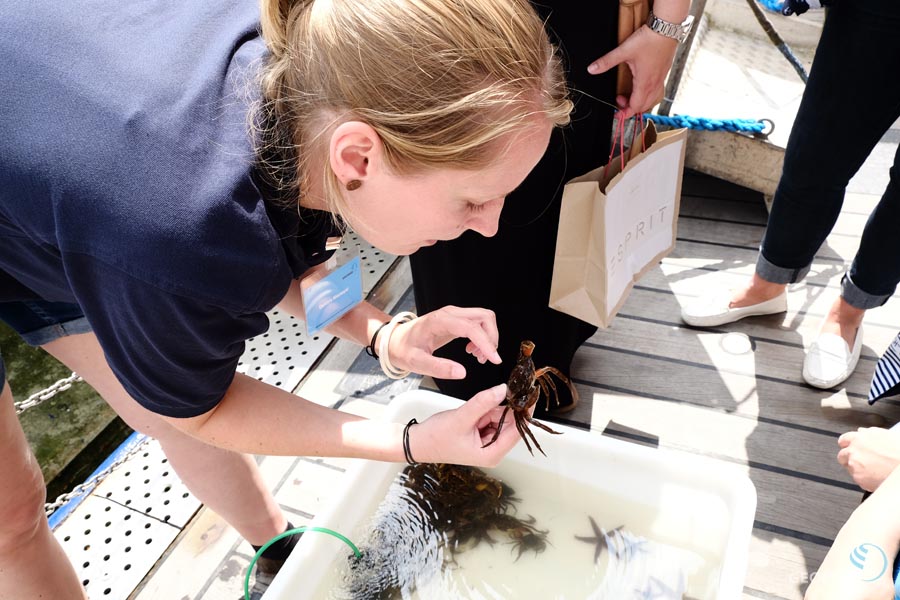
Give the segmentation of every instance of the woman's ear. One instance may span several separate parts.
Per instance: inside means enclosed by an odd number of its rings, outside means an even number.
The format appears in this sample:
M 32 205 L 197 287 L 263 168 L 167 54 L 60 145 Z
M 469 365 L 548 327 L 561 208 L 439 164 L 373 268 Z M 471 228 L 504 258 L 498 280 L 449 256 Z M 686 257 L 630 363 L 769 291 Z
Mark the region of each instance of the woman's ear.
M 377 163 L 382 151 L 381 140 L 373 128 L 368 124 L 358 121 L 348 121 L 338 126 L 332 134 L 329 149 L 330 166 L 343 186 L 354 180 L 362 182 L 371 175 L 373 166 Z

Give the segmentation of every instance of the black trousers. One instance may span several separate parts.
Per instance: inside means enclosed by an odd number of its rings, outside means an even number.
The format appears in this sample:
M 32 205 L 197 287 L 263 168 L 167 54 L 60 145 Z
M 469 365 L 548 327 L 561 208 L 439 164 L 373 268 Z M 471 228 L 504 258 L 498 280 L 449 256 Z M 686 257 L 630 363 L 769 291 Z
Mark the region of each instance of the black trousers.
M 787 145 L 782 176 L 774 200 L 757 267 L 758 274 L 769 282 L 790 283 L 803 277 L 840 215 L 847 185 L 884 134 L 900 116 L 900 36 L 900 4 L 894 0 L 840 0 L 829 10 L 808 81 Z M 899 151 L 890 170 L 890 181 L 881 200 L 869 218 L 861 237 L 859 249 L 842 287 L 842 295 L 851 305 L 866 309 L 880 306 L 894 293 L 900 277 L 900 157 Z
M 554 366 L 568 375 L 572 358 L 579 347 L 597 328 L 549 308 L 548 304 L 563 185 L 566 181 L 607 162 L 613 109 L 605 103 L 615 103 L 615 71 L 599 76 L 588 75 L 586 66 L 616 46 L 618 2 L 609 0 L 586 3 L 560 1 L 533 3 L 547 24 L 551 37 L 561 50 L 575 107 L 570 126 L 555 131 L 544 157 L 520 187 L 506 199 L 497 235 L 489 239 L 470 231 L 455 240 L 424 248 L 410 257 L 417 309 L 421 314 L 448 305 L 489 308 L 496 313 L 500 335 L 499 352 L 504 362 L 500 365 L 480 364 L 465 352 L 466 340 L 456 340 L 435 353 L 459 362 L 468 369 L 465 380 L 437 380 L 441 392 L 466 400 L 483 389 L 505 382 L 516 360 L 520 341 L 529 339 L 535 342 L 534 360 L 537 367 Z M 570 403 L 565 386 L 558 386 L 561 403 Z

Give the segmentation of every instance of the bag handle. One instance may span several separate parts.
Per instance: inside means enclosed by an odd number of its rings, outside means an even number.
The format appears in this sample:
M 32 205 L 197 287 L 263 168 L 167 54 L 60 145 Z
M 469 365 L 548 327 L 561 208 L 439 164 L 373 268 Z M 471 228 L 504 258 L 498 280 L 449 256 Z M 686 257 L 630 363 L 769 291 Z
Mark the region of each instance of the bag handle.
M 613 160 L 617 141 L 619 145 L 619 153 L 621 168 L 623 172 L 626 164 L 624 150 L 625 121 L 624 114 L 620 111 L 615 112 L 616 126 L 615 132 L 612 141 L 610 154 L 605 168 L 604 169 L 603 180 L 606 181 L 609 167 Z M 637 128 L 638 123 L 640 124 L 641 134 L 641 142 L 642 152 L 646 152 L 645 132 L 646 134 L 643 112 L 634 116 L 635 123 L 632 129 L 632 139 L 629 148 L 632 148 L 636 140 Z

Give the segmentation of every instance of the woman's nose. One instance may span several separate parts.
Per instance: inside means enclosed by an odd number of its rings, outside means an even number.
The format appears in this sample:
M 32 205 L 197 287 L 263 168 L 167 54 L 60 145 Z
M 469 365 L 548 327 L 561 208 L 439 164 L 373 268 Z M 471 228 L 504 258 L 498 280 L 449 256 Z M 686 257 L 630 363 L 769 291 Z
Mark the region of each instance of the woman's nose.
M 499 219 L 501 214 L 505 199 L 501 197 L 498 201 L 490 202 L 481 213 L 473 217 L 467 222 L 466 227 L 486 237 L 492 237 L 497 233 L 499 226 Z

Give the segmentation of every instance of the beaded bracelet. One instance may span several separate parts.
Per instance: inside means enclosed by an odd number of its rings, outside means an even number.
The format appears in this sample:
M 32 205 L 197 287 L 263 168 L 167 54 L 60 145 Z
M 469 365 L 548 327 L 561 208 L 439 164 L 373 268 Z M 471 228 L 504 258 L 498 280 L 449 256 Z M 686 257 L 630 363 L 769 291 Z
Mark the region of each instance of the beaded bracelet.
M 392 379 L 402 379 L 410 374 L 410 370 L 402 370 L 396 367 L 391 363 L 388 350 L 389 346 L 390 338 L 396 326 L 402 324 L 415 320 L 417 317 L 414 313 L 407 311 L 396 314 L 386 325 L 379 344 L 379 361 L 385 375 Z

